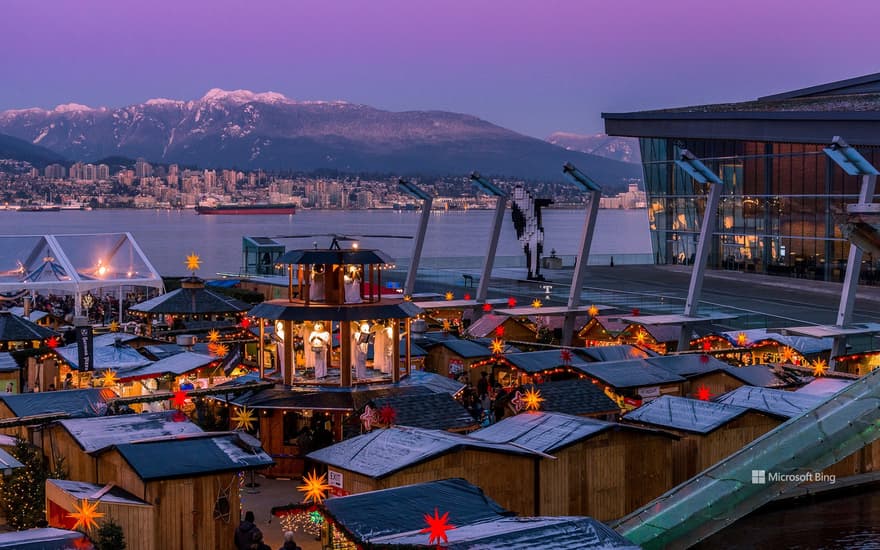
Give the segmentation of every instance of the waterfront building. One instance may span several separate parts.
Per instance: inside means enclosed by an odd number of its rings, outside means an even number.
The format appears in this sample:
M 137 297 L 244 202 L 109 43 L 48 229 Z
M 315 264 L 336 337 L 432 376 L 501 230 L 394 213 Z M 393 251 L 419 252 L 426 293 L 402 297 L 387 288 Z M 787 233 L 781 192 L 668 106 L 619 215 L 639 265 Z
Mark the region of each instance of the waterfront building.
M 751 101 L 624 113 L 602 113 L 608 135 L 639 137 L 647 196 L 654 258 L 657 264 L 693 263 L 707 191 L 673 163 L 684 148 L 700 158 L 725 182 L 709 262 L 710 267 L 823 280 L 843 280 L 849 243 L 840 232 L 838 216 L 846 212 L 846 204 L 857 202 L 861 182 L 858 176 L 846 175 L 823 151 L 835 136 L 841 136 L 875 165 L 880 165 L 880 73 L 762 97 Z M 878 282 L 877 258 L 866 254 L 861 271 L 862 282 Z

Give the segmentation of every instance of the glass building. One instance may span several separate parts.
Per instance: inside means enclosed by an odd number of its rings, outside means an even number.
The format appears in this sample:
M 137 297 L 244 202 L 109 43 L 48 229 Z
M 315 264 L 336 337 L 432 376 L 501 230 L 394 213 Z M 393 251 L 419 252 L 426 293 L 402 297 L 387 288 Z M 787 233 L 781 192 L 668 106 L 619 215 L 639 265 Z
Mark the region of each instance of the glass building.
M 629 113 L 602 113 L 608 135 L 639 137 L 649 209 L 650 229 L 656 264 L 693 263 L 707 191 L 674 164 L 682 149 L 688 149 L 718 174 L 724 183 L 709 263 L 713 268 L 836 281 L 843 280 L 849 243 L 840 232 L 848 204 L 857 202 L 862 179 L 846 174 L 822 152 L 836 136 L 841 136 L 876 166 L 880 167 L 880 73 L 775 95 L 748 102 Z M 878 258 L 865 253 L 861 273 L 862 284 L 879 284 Z

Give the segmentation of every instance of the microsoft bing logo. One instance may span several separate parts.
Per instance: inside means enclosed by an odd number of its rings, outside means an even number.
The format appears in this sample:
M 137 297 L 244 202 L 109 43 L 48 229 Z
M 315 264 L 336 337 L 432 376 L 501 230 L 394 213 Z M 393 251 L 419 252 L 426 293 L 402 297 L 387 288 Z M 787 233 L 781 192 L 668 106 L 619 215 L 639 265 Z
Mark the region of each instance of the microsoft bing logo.
M 752 470 L 752 484 L 766 484 L 766 470 Z

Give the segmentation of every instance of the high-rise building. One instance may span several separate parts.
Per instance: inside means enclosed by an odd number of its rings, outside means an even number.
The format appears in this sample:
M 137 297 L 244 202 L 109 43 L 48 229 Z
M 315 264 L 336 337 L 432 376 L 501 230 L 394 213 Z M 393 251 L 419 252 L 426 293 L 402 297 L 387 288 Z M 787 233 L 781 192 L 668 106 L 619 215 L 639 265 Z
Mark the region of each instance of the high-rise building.
M 603 113 L 608 135 L 639 137 L 647 193 L 650 230 L 656 263 L 692 263 L 705 207 L 706 187 L 697 183 L 674 163 L 684 148 L 698 157 L 724 181 L 710 257 L 710 267 L 839 281 L 844 274 L 849 243 L 842 235 L 836 217 L 846 212 L 846 204 L 856 202 L 861 186 L 860 177 L 848 175 L 822 151 L 839 135 L 876 166 L 880 166 L 880 73 L 758 98 L 753 101 L 625 113 Z M 862 268 L 862 281 L 878 281 L 878 258 L 865 257 Z
M 82 167 L 82 175 L 81 179 L 87 181 L 94 181 L 98 179 L 96 166 L 93 164 L 83 164 Z
M 213 170 L 204 170 L 203 174 L 205 187 L 205 192 L 211 192 L 215 190 L 217 186 L 217 181 L 216 172 Z
M 101 181 L 105 181 L 110 179 L 110 167 L 106 164 L 99 164 L 96 168 L 96 173 L 97 179 Z
M 62 165 L 57 163 L 48 165 L 44 170 L 45 177 L 52 179 L 63 179 L 67 177 L 68 170 Z
M 140 158 L 136 161 L 134 170 L 136 178 L 140 179 L 152 176 L 153 172 L 152 166 L 142 158 Z
M 69 173 L 69 179 L 74 181 L 83 180 L 83 162 L 77 162 L 70 166 Z

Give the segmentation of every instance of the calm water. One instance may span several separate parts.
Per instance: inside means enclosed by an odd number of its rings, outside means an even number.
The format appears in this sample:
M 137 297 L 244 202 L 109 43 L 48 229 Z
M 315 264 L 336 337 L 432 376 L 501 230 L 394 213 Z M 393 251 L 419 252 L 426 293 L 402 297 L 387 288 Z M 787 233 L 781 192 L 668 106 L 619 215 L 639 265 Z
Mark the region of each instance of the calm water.
M 241 264 L 241 236 L 311 235 L 325 233 L 415 235 L 419 214 L 414 212 L 372 211 L 303 211 L 291 216 L 199 216 L 192 211 L 138 210 L 96 210 L 90 211 L 34 212 L 0 211 L 0 235 L 117 232 L 131 232 L 154 265 L 164 275 L 184 275 L 184 257 L 194 250 L 203 260 L 201 273 L 205 276 L 219 272 L 237 272 Z M 492 219 L 492 211 L 434 213 L 429 225 L 423 257 L 482 256 L 488 244 L 487 235 Z M 592 252 L 596 254 L 643 254 L 651 252 L 646 210 L 600 210 Z M 573 210 L 546 210 L 543 214 L 546 252 L 556 248 L 558 255 L 573 255 L 578 248 L 584 212 Z M 361 239 L 362 246 L 380 248 L 395 258 L 408 257 L 411 253 L 412 239 Z M 505 218 L 498 254 L 502 256 L 520 256 L 521 251 L 509 214 Z M 283 241 L 289 247 L 310 247 L 315 240 L 323 247 L 329 245 L 328 237 L 309 237 L 304 239 Z

